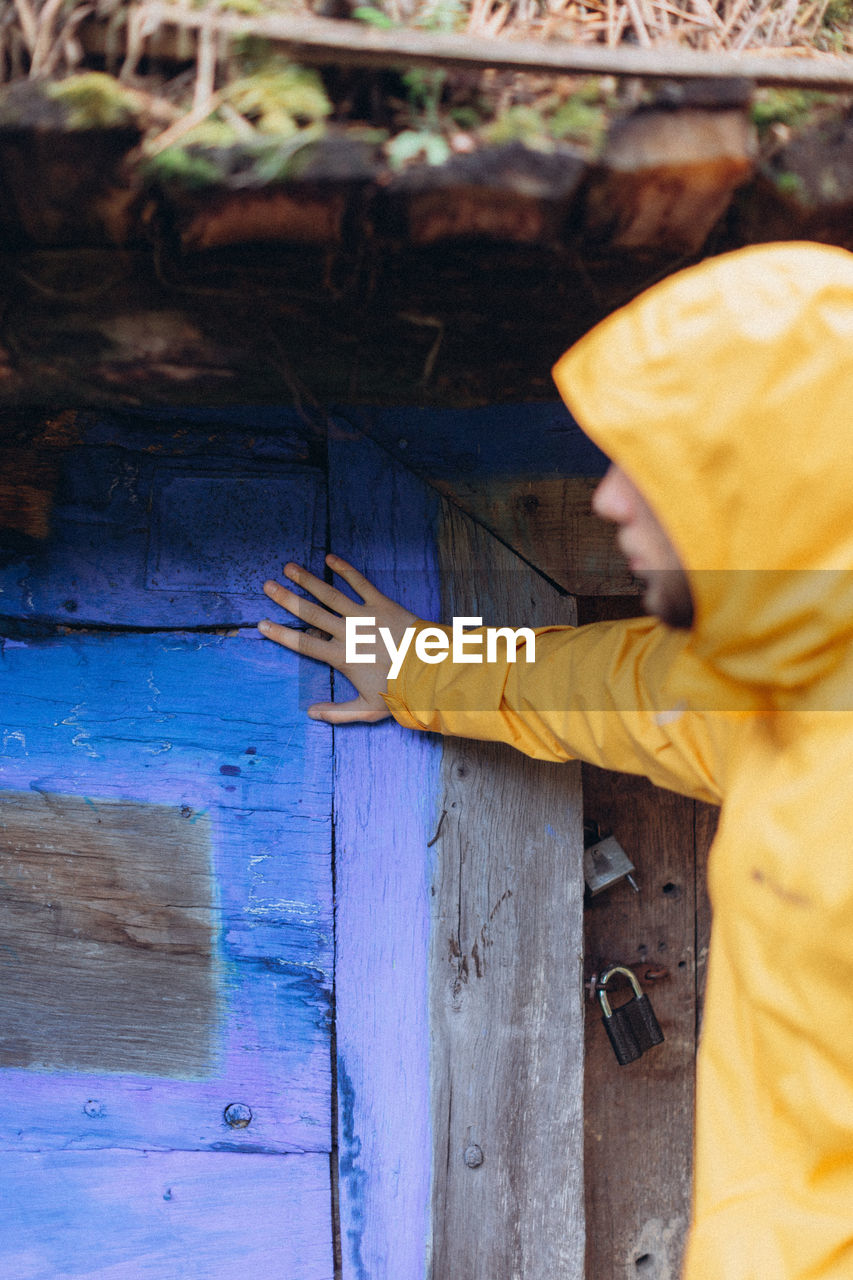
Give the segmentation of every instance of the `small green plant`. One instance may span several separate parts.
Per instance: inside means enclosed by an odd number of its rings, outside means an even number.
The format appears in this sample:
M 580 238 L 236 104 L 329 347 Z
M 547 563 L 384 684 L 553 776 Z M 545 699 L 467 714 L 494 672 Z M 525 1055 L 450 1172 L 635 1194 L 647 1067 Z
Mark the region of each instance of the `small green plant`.
M 442 70 L 435 70 L 416 68 L 403 74 L 402 79 L 407 91 L 409 102 L 420 115 L 426 128 L 436 130 L 440 129 L 439 110 L 446 82 L 446 73 Z
M 800 175 L 787 171 L 781 171 L 774 175 L 774 181 L 778 191 L 783 195 L 804 202 L 807 193 L 804 182 Z
M 412 113 L 414 129 L 405 132 L 412 138 L 430 133 L 440 137 L 442 127 L 440 110 L 447 83 L 447 73 L 440 69 L 414 68 L 403 73 L 401 78 Z M 446 32 L 456 31 L 465 20 L 467 12 L 464 0 L 428 0 L 415 19 L 414 25 L 424 30 Z M 391 29 L 399 25 L 383 10 L 373 5 L 364 5 L 353 10 L 353 17 L 380 29 Z M 408 149 L 413 148 L 413 155 L 425 150 L 423 146 L 416 147 L 412 140 L 400 144 L 399 156 L 407 155 Z M 426 149 L 431 157 L 437 156 L 442 149 L 449 151 L 445 142 L 442 148 L 435 143 Z M 435 159 L 429 159 L 428 163 L 441 163 Z M 392 165 L 397 163 L 392 157 Z
M 408 163 L 415 160 L 422 160 L 431 165 L 441 165 L 450 158 L 451 149 L 442 135 L 426 130 L 406 130 L 395 137 L 386 145 L 386 153 L 391 168 L 399 171 Z

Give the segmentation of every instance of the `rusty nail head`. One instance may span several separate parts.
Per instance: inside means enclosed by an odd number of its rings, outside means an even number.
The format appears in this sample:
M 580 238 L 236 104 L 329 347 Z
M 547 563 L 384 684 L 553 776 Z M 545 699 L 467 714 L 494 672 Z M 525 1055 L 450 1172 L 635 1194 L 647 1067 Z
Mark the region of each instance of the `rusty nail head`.
M 225 1108 L 224 1115 L 224 1119 L 229 1126 L 236 1129 L 240 1129 L 248 1127 L 253 1117 L 252 1111 L 248 1105 L 241 1103 L 232 1103 Z
M 483 1163 L 484 1157 L 482 1150 L 477 1144 L 471 1144 L 465 1149 L 463 1159 L 467 1167 L 472 1169 L 480 1167 Z

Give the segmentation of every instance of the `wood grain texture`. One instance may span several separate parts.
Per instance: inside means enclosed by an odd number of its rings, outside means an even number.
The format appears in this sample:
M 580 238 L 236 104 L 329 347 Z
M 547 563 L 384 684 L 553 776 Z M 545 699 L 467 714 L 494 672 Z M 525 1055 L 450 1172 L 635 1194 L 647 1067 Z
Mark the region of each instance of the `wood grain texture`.
M 695 867 L 693 837 L 693 801 L 652 786 L 646 780 L 584 766 L 585 813 L 615 835 L 637 868 L 638 895 L 623 881 L 592 900 L 585 911 L 586 973 L 589 980 L 613 962 L 631 966 L 651 1001 L 666 1039 L 629 1066 L 619 1067 L 604 1030 L 598 999 L 590 1000 L 587 1010 L 585 1091 L 588 1243 L 587 1278 L 593 1280 L 647 1272 L 658 1280 L 677 1280 L 690 1210 L 695 1066 Z M 611 1003 L 620 1005 L 629 991 L 614 985 Z
M 2 957 L 2 1029 L 0 1033 L 0 1066 L 136 1072 L 190 1078 L 206 1075 L 215 1065 L 214 1036 L 217 1020 L 213 906 L 216 894 L 212 876 L 209 822 L 205 817 L 192 822 L 176 808 L 34 792 L 0 792 L 0 953 Z
M 262 1280 L 333 1280 L 329 1224 L 329 1159 L 316 1154 L 272 1158 L 260 1155 L 227 1156 L 193 1152 L 164 1153 L 105 1151 L 38 1154 L 4 1153 L 0 1166 L 0 1230 L 3 1242 L 3 1274 L 15 1280 L 186 1280 L 244 1280 L 248 1274 Z
M 694 819 L 696 862 L 696 985 L 697 1007 L 697 1032 L 701 1024 L 701 1017 L 707 973 L 707 965 L 712 929 L 712 912 L 708 891 L 707 876 L 708 862 L 720 815 L 719 808 L 696 801 Z
M 640 590 L 616 544 L 615 529 L 591 513 L 591 500 L 598 481 L 587 477 L 534 476 L 529 478 L 492 477 L 482 483 L 435 479 L 436 487 L 532 566 L 566 591 L 578 595 L 620 596 Z
M 534 762 L 502 745 L 445 739 L 442 761 L 441 825 L 435 847 L 431 957 L 431 998 L 434 1158 L 432 1280 L 556 1280 L 580 1280 L 584 1255 L 582 1086 L 583 1077 L 581 804 L 578 767 Z M 464 515 L 446 505 L 440 543 L 445 615 L 481 615 L 487 625 L 575 622 L 574 602 L 556 591 Z
M 328 695 L 328 679 L 252 631 L 226 636 L 202 634 L 74 634 L 51 640 L 5 640 L 0 665 L 4 726 L 0 734 L 0 788 L 17 793 L 0 812 L 21 865 L 6 876 L 3 943 L 0 1030 L 6 1060 L 65 1065 L 66 1071 L 6 1068 L 0 1093 L 0 1146 L 33 1150 L 64 1146 L 229 1149 L 248 1151 L 329 1150 L 332 935 L 330 742 L 323 728 L 304 717 L 306 702 Z M 69 1026 L 53 1044 L 22 1044 L 24 1014 L 17 1001 L 27 990 L 15 949 L 33 945 L 36 928 L 42 967 L 52 938 L 59 944 L 50 1003 L 57 1018 L 91 996 L 89 1045 Z M 168 954 L 169 983 L 152 990 L 134 1028 L 131 995 L 116 984 L 144 981 L 138 960 L 146 942 L 163 944 L 164 930 L 173 944 L 198 947 L 196 1007 L 187 1010 L 185 1035 L 198 1043 L 182 1050 L 177 1040 L 178 1003 L 189 996 L 177 974 L 186 957 Z M 248 1128 L 229 1128 L 222 1113 L 233 1101 L 249 1105 L 254 1116 Z M 175 898 L 164 862 L 174 859 Z M 34 840 L 38 804 L 46 814 Z M 211 956 L 205 956 L 206 929 L 212 929 Z M 194 909 L 190 919 L 177 910 L 182 902 Z M 152 950 L 160 980 L 168 974 Z
M 430 1170 L 431 1160 L 428 1017 L 429 843 L 436 830 L 440 741 L 387 722 L 343 727 L 335 731 L 336 980 L 340 1202 L 343 1280 L 425 1280 L 430 1230 Z M 439 602 L 436 548 L 437 496 L 362 437 L 340 431 L 329 441 L 332 548 L 362 569 L 380 588 L 424 618 L 437 617 Z M 336 681 L 336 700 L 353 696 L 346 681 Z

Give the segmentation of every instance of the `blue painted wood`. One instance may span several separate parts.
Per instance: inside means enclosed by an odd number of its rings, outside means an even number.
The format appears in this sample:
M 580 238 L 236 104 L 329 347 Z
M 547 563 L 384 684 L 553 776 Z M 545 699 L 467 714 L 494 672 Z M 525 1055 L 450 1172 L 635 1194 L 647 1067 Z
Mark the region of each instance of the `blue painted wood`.
M 384 445 L 390 453 L 407 466 L 432 479 L 457 483 L 475 479 L 482 483 L 497 477 L 509 477 L 518 482 L 550 476 L 603 476 L 608 464 L 607 458 L 582 431 L 564 405 L 558 401 L 553 403 L 488 406 L 480 409 L 442 410 L 419 408 L 342 408 L 336 413 L 342 423 L 350 423 Z
M 202 634 L 73 635 L 42 641 L 5 640 L 0 657 L 0 699 L 4 708 L 0 789 L 44 797 L 68 795 L 91 800 L 92 824 L 99 822 L 99 805 L 168 806 L 209 828 L 214 882 L 215 986 L 218 1019 L 210 1068 L 201 1079 L 165 1079 L 161 1073 L 113 1071 L 110 1044 L 104 1043 L 104 1069 L 54 1072 L 19 1069 L 0 1072 L 0 1147 L 35 1150 L 56 1147 L 212 1148 L 251 1151 L 329 1150 L 330 1142 L 329 1002 L 332 972 L 331 831 L 331 744 L 327 730 L 304 717 L 308 702 L 328 696 L 328 675 L 249 631 L 225 636 Z M 234 1100 L 249 1104 L 255 1116 L 247 1130 L 225 1125 L 223 1109 Z M 0 969 L 15 962 L 3 952 Z M 90 1115 L 85 1106 L 93 1098 L 99 1104 Z M 0 1044 L 8 1030 L 0 1016 Z M 57 984 L 74 979 L 57 971 Z
M 44 544 L 6 555 L 0 569 L 0 613 L 8 618 L 124 626 L 170 627 L 254 624 L 263 613 L 262 584 L 267 577 L 280 576 L 283 563 L 294 558 L 321 570 L 325 537 L 325 479 L 305 441 L 292 428 L 279 438 L 263 432 L 221 435 L 174 423 L 159 435 L 136 422 L 84 420 L 82 444 L 57 458 L 61 476 L 50 518 L 50 536 Z
M 36 1154 L 4 1153 L 0 1165 L 0 1237 L 3 1249 L 2 1274 L 10 1280 L 207 1280 L 333 1280 L 329 1215 L 329 1159 L 310 1155 L 272 1158 L 259 1155 L 232 1157 L 196 1152 L 156 1153 L 106 1151 Z
M 428 943 L 430 908 L 430 841 L 437 824 L 436 802 L 441 752 L 440 740 L 406 731 L 389 721 L 376 726 L 345 726 L 335 730 L 336 974 L 341 1226 L 344 1280 L 425 1280 L 430 1236 L 430 1175 L 431 1153 L 429 1074 Z M 436 495 L 370 443 L 343 433 L 330 441 L 331 539 L 334 550 L 361 568 L 380 588 L 425 618 L 439 615 L 439 589 L 435 541 L 438 506 Z M 352 696 L 346 681 L 336 681 L 335 699 Z

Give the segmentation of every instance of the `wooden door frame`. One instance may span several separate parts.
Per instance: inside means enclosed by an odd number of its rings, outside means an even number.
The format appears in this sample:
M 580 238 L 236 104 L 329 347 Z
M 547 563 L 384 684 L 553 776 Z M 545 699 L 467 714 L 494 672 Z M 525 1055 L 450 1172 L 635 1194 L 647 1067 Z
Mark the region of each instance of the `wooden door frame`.
M 388 723 L 335 730 L 336 990 L 342 1276 L 346 1280 L 515 1280 L 578 1280 L 583 1276 L 583 1212 L 580 791 L 578 767 L 533 762 L 507 747 L 410 733 Z M 506 623 L 508 610 L 538 624 L 574 621 L 574 603 L 369 441 L 353 435 L 330 438 L 331 541 L 335 550 L 423 617 L 450 610 Z M 485 1029 L 494 1036 L 485 1058 L 477 1042 Z

